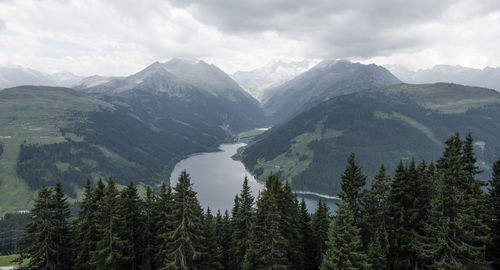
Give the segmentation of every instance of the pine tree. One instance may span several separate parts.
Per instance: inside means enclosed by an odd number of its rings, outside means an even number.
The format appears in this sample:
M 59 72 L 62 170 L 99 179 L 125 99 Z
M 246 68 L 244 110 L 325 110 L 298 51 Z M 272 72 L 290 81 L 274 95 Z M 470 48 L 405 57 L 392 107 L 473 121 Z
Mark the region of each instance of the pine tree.
M 60 181 L 58 180 L 54 189 L 54 193 L 52 198 L 53 214 L 53 220 L 52 229 L 56 235 L 54 246 L 56 254 L 56 267 L 61 270 L 73 268 L 73 232 L 69 222 L 71 215 L 68 203 L 66 201 L 65 195 Z
M 390 264 L 392 269 L 411 269 L 413 264 L 412 259 L 414 256 L 412 248 L 412 243 L 413 233 L 410 227 L 410 213 L 413 203 L 413 199 L 410 182 L 416 180 L 412 176 L 409 180 L 409 169 L 400 161 L 395 171 L 388 196 L 388 221 L 389 243 L 388 263 Z M 413 162 L 413 167 L 411 171 L 415 170 Z
M 280 225 L 281 219 L 274 191 L 266 188 L 257 202 L 257 209 L 254 223 L 251 230 L 250 243 L 243 264 L 243 269 L 248 270 L 266 269 L 275 270 L 288 269 L 289 262 L 286 257 L 286 251 L 288 244 L 286 240 L 281 234 Z
M 245 175 L 242 188 L 240 195 L 235 198 L 235 202 L 233 210 L 233 220 L 232 243 L 232 247 L 233 265 L 234 269 L 240 269 L 244 257 L 249 246 L 249 238 L 251 225 L 254 213 L 254 197 L 252 196 L 247 177 Z
M 90 263 L 92 251 L 93 253 L 96 248 L 96 243 L 99 239 L 98 238 L 96 224 L 96 208 L 95 195 L 92 189 L 91 184 L 88 178 L 86 184 L 84 191 L 83 198 L 79 205 L 80 210 L 74 226 L 75 230 L 76 250 L 75 269 L 88 270 L 93 269 Z
M 202 246 L 203 250 L 203 254 L 200 258 L 201 265 L 200 265 L 199 269 L 206 270 L 221 270 L 222 266 L 220 262 L 221 260 L 221 252 L 218 247 L 216 225 L 215 220 L 209 208 L 207 208 L 207 211 L 203 218 L 202 230 L 203 238 Z
M 168 245 L 170 241 L 170 236 L 173 231 L 173 222 L 170 220 L 174 218 L 173 213 L 173 199 L 171 187 L 166 187 L 165 183 L 162 183 L 157 201 L 155 207 L 154 211 L 156 227 L 156 233 L 155 250 L 154 265 L 159 268 L 161 266 L 167 265 L 167 261 L 168 257 L 169 249 Z
M 362 245 L 360 235 L 360 228 L 358 228 L 354 219 L 354 214 L 350 207 L 351 205 L 346 202 L 341 202 L 338 206 L 337 214 L 333 219 L 329 227 L 328 234 L 327 249 L 323 257 L 320 269 L 323 270 L 346 269 L 370 269 L 367 256 L 362 250 Z
M 491 241 L 488 247 L 487 251 L 488 259 L 493 262 L 492 267 L 494 269 L 500 269 L 500 159 L 493 164 L 492 169 L 492 177 L 489 183 L 488 207 L 490 216 L 488 224 L 491 231 Z
M 301 226 L 300 221 L 300 215 L 299 206 L 296 194 L 292 190 L 288 181 L 286 181 L 277 195 L 278 199 L 278 207 L 280 211 L 281 222 L 280 227 L 282 235 L 288 241 L 287 256 L 287 260 L 289 261 L 290 265 L 289 269 L 294 270 L 302 270 L 304 267 L 304 262 L 303 258 L 304 254 L 303 245 L 303 237 L 300 233 Z
M 25 259 L 29 259 L 25 269 L 38 269 L 57 270 L 56 251 L 55 240 L 57 237 L 53 228 L 54 223 L 53 216 L 53 208 L 52 191 L 44 185 L 39 191 L 36 198 L 34 200 L 34 206 L 31 210 L 30 215 L 30 221 L 26 226 L 25 231 L 25 235 L 20 239 L 19 244 L 21 250 L 20 255 L 19 262 L 23 262 Z
M 386 269 L 387 263 L 388 249 L 389 249 L 387 221 L 388 217 L 388 210 L 387 199 L 389 188 L 390 177 L 387 176 L 385 166 L 381 164 L 379 171 L 374 180 L 370 189 L 365 197 L 362 209 L 362 238 L 369 253 L 370 262 L 373 269 Z
M 122 259 L 124 265 L 123 268 L 134 270 L 140 268 L 142 255 L 143 237 L 142 233 L 144 229 L 141 210 L 142 206 L 142 202 L 138 195 L 136 186 L 131 182 L 126 188 L 121 191 L 118 203 L 118 209 L 117 209 L 119 217 L 118 226 L 118 234 L 121 240 L 124 241 Z
M 483 226 L 481 220 L 475 220 L 475 214 L 470 210 L 474 208 L 470 195 L 475 181 L 470 178 L 474 174 L 471 170 L 474 166 L 465 161 L 468 154 L 463 154 L 463 144 L 458 133 L 446 141 L 446 149 L 437 164 L 438 173 L 437 194 L 433 200 L 429 218 L 424 227 L 424 234 L 420 246 L 420 257 L 424 259 L 425 267 L 433 269 L 490 269 L 489 264 L 485 258 L 484 235 L 481 235 Z
M 156 247 L 155 243 L 156 235 L 156 197 L 154 192 L 152 188 L 148 186 L 146 189 L 145 199 L 143 205 L 142 213 L 143 219 L 143 249 L 141 261 L 141 270 L 147 270 L 156 269 L 155 261 Z
M 302 238 L 302 246 L 303 254 L 302 259 L 305 270 L 314 270 L 313 266 L 314 262 L 314 244 L 312 234 L 313 236 L 311 225 L 311 217 L 308 211 L 304 198 L 302 198 L 300 205 L 300 228 L 299 233 Z
M 119 199 L 118 200 L 119 193 L 115 185 L 114 179 L 110 176 L 106 186 L 103 191 L 103 196 L 98 205 L 97 222 L 98 220 L 97 227 L 99 234 L 99 240 L 95 251 L 92 255 L 92 266 L 96 269 L 122 269 L 126 260 L 123 258 L 125 242 L 119 237 L 120 225 L 120 218 L 118 209 Z
M 318 202 L 318 206 L 316 211 L 312 217 L 312 236 L 314 247 L 313 245 L 312 253 L 314 254 L 313 258 L 313 262 L 311 266 L 312 269 L 318 269 L 321 264 L 323 255 L 326 250 L 326 242 L 327 240 L 329 227 L 331 219 L 329 213 L 329 209 L 325 201 L 320 199 Z
M 354 153 L 352 153 L 347 160 L 348 163 L 344 172 L 341 177 L 341 186 L 342 190 L 339 194 L 339 198 L 351 205 L 350 207 L 353 209 L 355 217 L 356 222 L 359 222 L 360 210 L 362 197 L 362 193 L 361 189 L 366 183 L 366 176 L 362 172 L 361 168 L 356 161 Z
M 169 237 L 169 241 L 167 244 L 166 261 L 166 265 L 160 265 L 160 269 L 169 269 L 190 270 L 199 268 L 199 259 L 203 254 L 202 246 L 203 239 L 201 230 L 202 224 L 202 210 L 196 196 L 196 192 L 193 191 L 189 176 L 184 170 L 179 176 L 177 185 L 174 189 L 172 209 L 173 213 L 171 220 L 173 229 Z
M 486 247 L 490 239 L 490 230 L 487 222 L 488 218 L 487 197 L 482 190 L 487 184 L 483 181 L 478 179 L 477 175 L 482 172 L 476 164 L 477 160 L 474 153 L 473 138 L 469 132 L 463 143 L 463 152 L 462 161 L 465 173 L 464 184 L 464 211 L 466 218 L 460 231 L 462 234 L 461 238 L 469 245 L 475 246 L 471 250 L 471 263 L 481 265 L 487 265 L 486 260 Z
M 217 212 L 216 221 L 217 247 L 218 246 L 220 257 L 220 264 L 223 270 L 231 270 L 230 258 L 231 236 L 232 235 L 231 230 L 231 223 L 227 209 L 223 217 L 219 211 Z

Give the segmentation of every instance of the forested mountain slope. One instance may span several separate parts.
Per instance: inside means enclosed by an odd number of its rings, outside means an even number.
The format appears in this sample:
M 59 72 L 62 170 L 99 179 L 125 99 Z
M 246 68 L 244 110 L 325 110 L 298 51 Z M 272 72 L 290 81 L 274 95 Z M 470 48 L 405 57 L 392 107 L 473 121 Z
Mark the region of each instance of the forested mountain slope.
M 444 139 L 457 131 L 464 135 L 470 131 L 476 140 L 476 150 L 482 169 L 487 171 L 495 158 L 500 155 L 500 126 L 498 122 L 500 115 L 500 94 L 493 90 L 459 85 L 438 83 L 418 85 L 402 84 L 337 97 L 327 101 L 299 115 L 282 125 L 277 126 L 262 135 L 259 140 L 247 147 L 242 154 L 243 164 L 261 179 L 265 178 L 271 171 L 291 180 L 294 189 L 315 191 L 321 193 L 336 194 L 340 191 L 339 176 L 345 166 L 346 157 L 352 152 L 356 154 L 364 170 L 371 178 L 376 172 L 379 165 L 383 162 L 391 171 L 400 159 L 408 160 L 414 157 L 417 161 L 422 159 L 433 160 L 441 154 Z

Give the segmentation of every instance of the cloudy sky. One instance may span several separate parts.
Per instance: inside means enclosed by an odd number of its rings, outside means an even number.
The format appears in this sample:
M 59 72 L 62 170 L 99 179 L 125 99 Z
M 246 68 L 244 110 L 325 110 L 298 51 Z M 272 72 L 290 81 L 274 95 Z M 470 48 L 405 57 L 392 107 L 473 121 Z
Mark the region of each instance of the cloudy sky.
M 126 75 L 137 71 L 155 61 L 163 61 L 172 58 L 197 58 L 215 64 L 230 74 L 237 70 L 250 70 L 275 60 L 289 61 L 307 59 L 348 59 L 365 63 L 390 64 L 401 64 L 411 69 L 426 68 L 438 64 L 460 65 L 481 68 L 488 66 L 500 66 L 500 0 L 426 0 L 412 1 L 390 0 L 241 0 L 101 0 L 0 0 L 0 66 L 22 65 L 48 73 L 66 70 L 81 75 Z

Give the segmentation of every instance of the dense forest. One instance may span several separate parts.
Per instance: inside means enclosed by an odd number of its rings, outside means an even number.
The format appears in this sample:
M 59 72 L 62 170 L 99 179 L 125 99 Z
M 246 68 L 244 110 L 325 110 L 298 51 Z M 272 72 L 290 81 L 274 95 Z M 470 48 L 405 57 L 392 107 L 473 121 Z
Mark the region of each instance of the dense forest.
M 232 212 L 221 213 L 201 208 L 187 173 L 182 171 L 177 185 L 172 188 L 162 185 L 157 195 L 149 186 L 141 197 L 133 183 L 119 191 L 112 176 L 105 183 L 100 180 L 94 186 L 88 180 L 78 215 L 72 220 L 64 192 L 59 181 L 53 189 L 43 186 L 38 192 L 24 236 L 20 240 L 20 260 L 28 258 L 27 269 L 276 269 L 301 269 L 500 269 L 500 160 L 495 163 L 489 185 L 475 177 L 479 172 L 473 150 L 473 140 L 469 134 L 463 141 L 457 133 L 447 140 L 444 152 L 436 162 L 417 161 L 400 162 L 391 177 L 382 164 L 370 188 L 364 188 L 367 180 L 353 154 L 349 158 L 341 180 L 340 202 L 333 217 L 324 201 L 319 201 L 317 211 L 312 214 L 308 213 L 304 201 L 299 202 L 288 182 L 282 183 L 277 175 L 269 175 L 264 190 L 254 198 L 245 179 L 240 194 L 236 195 Z

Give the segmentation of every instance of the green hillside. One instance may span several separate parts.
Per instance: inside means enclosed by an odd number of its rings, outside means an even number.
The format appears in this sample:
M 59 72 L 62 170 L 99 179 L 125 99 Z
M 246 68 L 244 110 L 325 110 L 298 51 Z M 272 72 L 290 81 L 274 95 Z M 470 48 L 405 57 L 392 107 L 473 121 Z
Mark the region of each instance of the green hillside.
M 33 191 L 44 185 L 53 186 L 58 179 L 62 180 L 63 187 L 73 200 L 79 195 L 87 177 L 94 179 L 111 175 L 115 176 L 119 184 L 125 185 L 131 181 L 149 184 L 156 184 L 169 178 L 171 171 L 176 163 L 191 154 L 201 152 L 216 151 L 220 143 L 227 141 L 238 132 L 256 127 L 259 120 L 250 117 L 244 118 L 235 112 L 245 104 L 233 103 L 194 88 L 180 95 L 136 89 L 115 95 L 89 94 L 65 88 L 23 86 L 0 91 L 0 169 L 0 189 L 3 193 L 0 197 L 0 214 L 28 208 L 28 202 L 33 198 Z
M 0 189 L 3 193 L 0 197 L 0 214 L 6 211 L 18 210 L 27 208 L 27 204 L 33 196 L 33 192 L 23 180 L 17 175 L 16 168 L 21 144 L 32 144 L 43 145 L 66 142 L 68 137 L 77 140 L 82 140 L 73 134 L 67 134 L 65 139 L 59 129 L 73 122 L 82 121 L 84 119 L 71 116 L 71 112 L 79 112 L 83 113 L 102 110 L 113 110 L 113 106 L 107 103 L 69 89 L 60 88 L 25 86 L 0 91 L 0 143 L 3 149 L 0 159 Z
M 481 88 L 439 83 L 435 84 L 417 85 L 401 84 L 364 92 L 337 97 L 325 102 L 281 125 L 273 128 L 261 136 L 259 140 L 246 147 L 242 154 L 242 159 L 246 166 L 262 180 L 271 171 L 292 180 L 292 185 L 295 189 L 315 191 L 322 193 L 335 194 L 340 190 L 339 177 L 344 169 L 347 156 L 352 152 L 356 154 L 365 172 L 372 178 L 381 163 L 385 163 L 391 171 L 400 159 L 407 160 L 413 158 L 431 160 L 436 159 L 441 153 L 443 147 L 441 142 L 458 130 L 463 136 L 470 131 L 476 140 L 476 151 L 486 176 L 489 166 L 500 153 L 500 141 L 498 137 L 500 126 L 498 122 L 500 115 L 500 94 L 493 90 Z

